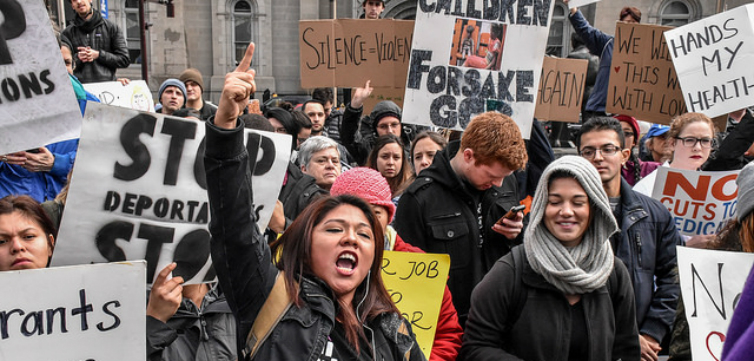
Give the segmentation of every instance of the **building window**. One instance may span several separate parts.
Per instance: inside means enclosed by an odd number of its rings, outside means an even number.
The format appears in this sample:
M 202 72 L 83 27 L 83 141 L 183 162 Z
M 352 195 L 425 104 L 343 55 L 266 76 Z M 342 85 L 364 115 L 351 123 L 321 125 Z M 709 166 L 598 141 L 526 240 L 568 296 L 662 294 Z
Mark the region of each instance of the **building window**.
M 661 9 L 660 14 L 660 25 L 677 27 L 685 25 L 693 21 L 694 17 L 691 5 L 684 1 L 676 1 L 668 1 Z
M 232 18 L 233 56 L 234 63 L 237 64 L 243 59 L 246 49 L 251 41 L 253 40 L 253 22 L 256 18 L 256 10 L 254 4 L 245 0 L 239 0 L 234 3 L 232 7 Z
M 125 0 L 125 36 L 129 54 L 130 60 L 132 64 L 141 64 L 141 59 L 140 28 L 139 23 L 139 15 L 138 0 Z
M 562 3 L 559 2 L 554 5 L 553 13 L 548 40 L 546 52 L 548 55 L 560 57 L 566 57 L 569 50 L 567 45 L 568 43 L 569 27 L 567 27 L 568 23 L 567 19 L 568 11 L 567 7 Z

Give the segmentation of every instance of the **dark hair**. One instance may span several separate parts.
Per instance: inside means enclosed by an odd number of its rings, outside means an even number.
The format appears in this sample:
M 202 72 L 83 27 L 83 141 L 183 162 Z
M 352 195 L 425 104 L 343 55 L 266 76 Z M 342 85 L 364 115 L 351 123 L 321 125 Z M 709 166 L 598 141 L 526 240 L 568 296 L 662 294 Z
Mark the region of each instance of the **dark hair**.
M 271 107 L 265 111 L 264 115 L 267 119 L 274 118 L 280 122 L 283 126 L 288 134 L 297 137 L 301 127 L 293 118 L 290 112 L 281 108 L 277 107 Z
M 195 109 L 191 108 L 180 108 L 172 113 L 171 116 L 183 118 L 192 117 L 196 118 L 201 120 L 201 115 L 199 111 Z
M 502 40 L 503 32 L 504 29 L 502 25 L 498 24 L 493 24 L 492 23 L 490 32 L 493 37 L 497 39 Z
M 617 20 L 621 20 L 627 16 L 631 16 L 637 23 L 641 22 L 642 13 L 641 12 L 638 8 L 634 7 L 630 7 L 626 6 L 626 7 L 622 8 L 619 14 L 619 19 Z
M 334 98 L 332 90 L 333 89 L 328 87 L 326 88 L 315 88 L 313 92 L 312 93 L 312 97 L 313 99 L 321 101 L 323 104 L 329 101 L 330 102 L 334 104 Z
M 732 251 L 741 251 L 749 253 L 754 253 L 754 213 L 750 213 L 741 221 L 734 217 L 718 232 L 714 240 L 706 245 L 707 249 L 725 250 Z
M 300 109 L 305 113 L 306 113 L 305 110 L 308 104 L 313 103 L 318 104 L 322 106 L 324 111 L 324 104 L 321 100 L 317 99 L 308 99 L 302 103 L 302 105 Z
M 401 170 L 392 178 L 386 178 L 391 190 L 392 196 L 395 197 L 401 193 L 410 182 L 413 175 L 410 165 L 404 151 L 405 147 L 401 139 L 392 134 L 387 134 L 377 138 L 374 145 L 367 158 L 366 167 L 379 171 L 377 168 L 377 160 L 381 149 L 390 144 L 398 144 L 401 149 L 401 155 L 402 161 Z
M 294 120 L 304 129 L 310 129 L 312 128 L 312 124 L 310 118 L 301 110 L 295 110 L 291 112 L 291 114 Z
M 253 113 L 249 114 L 243 114 L 240 118 L 244 123 L 244 127 L 250 129 L 260 130 L 265 131 L 274 132 L 274 128 L 271 124 L 268 119 L 261 115 Z
M 599 117 L 594 117 L 583 124 L 580 130 L 579 135 L 576 140 L 577 142 L 577 148 L 580 149 L 581 139 L 584 134 L 595 131 L 615 131 L 619 138 L 619 146 L 621 149 L 625 147 L 625 137 L 619 120 L 612 117 L 601 116 Z
M 340 307 L 337 307 L 338 317 L 344 326 L 349 343 L 357 350 L 359 349 L 359 337 L 366 339 L 362 323 L 373 319 L 382 313 L 389 312 L 401 315 L 387 292 L 381 275 L 384 235 L 382 227 L 370 205 L 361 198 L 348 194 L 335 197 L 322 197 L 310 204 L 293 222 L 278 240 L 271 245 L 272 255 L 279 255 L 276 264 L 277 268 L 284 271 L 285 285 L 292 302 L 301 308 L 302 300 L 299 296 L 299 284 L 307 277 L 313 276 L 311 264 L 311 251 L 313 230 L 328 214 L 341 205 L 351 205 L 362 211 L 366 217 L 372 230 L 375 244 L 374 258 L 367 278 L 356 289 L 351 305 L 345 305 L 335 296 Z
M 414 151 L 417 143 L 421 140 L 427 138 L 439 145 L 441 149 L 445 148 L 448 142 L 440 133 L 433 131 L 422 131 L 415 137 L 411 144 L 410 148 L 410 152 L 409 156 L 411 160 L 410 162 L 413 166 Z
M 47 237 L 50 248 L 53 248 L 53 244 L 49 237 L 57 238 L 57 230 L 54 225 L 49 216 L 42 206 L 35 200 L 28 196 L 24 195 L 18 196 L 10 195 L 0 199 L 0 215 L 11 214 L 15 212 L 19 212 L 33 221 L 40 227 Z

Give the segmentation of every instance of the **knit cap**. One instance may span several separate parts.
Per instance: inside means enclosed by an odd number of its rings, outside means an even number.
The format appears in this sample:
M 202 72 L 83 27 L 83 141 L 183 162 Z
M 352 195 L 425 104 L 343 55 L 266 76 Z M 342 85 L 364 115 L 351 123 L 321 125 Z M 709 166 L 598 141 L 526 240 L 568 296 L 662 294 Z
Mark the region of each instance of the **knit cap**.
M 381 206 L 386 208 L 388 213 L 388 223 L 392 222 L 395 211 L 395 206 L 391 199 L 392 193 L 386 179 L 377 171 L 373 169 L 364 167 L 356 167 L 343 173 L 337 177 L 330 190 L 330 195 L 335 196 L 346 194 L 351 194 L 362 198 L 370 204 Z
M 739 222 L 740 222 L 754 210 L 754 163 L 748 163 L 740 172 L 736 181 L 738 186 L 737 205 L 736 216 Z
M 633 130 L 635 135 L 635 139 L 639 139 L 640 137 L 640 131 L 638 123 L 634 117 L 628 115 L 618 114 L 620 115 L 616 115 L 613 117 L 621 122 L 625 122 L 629 123 L 629 124 Z
M 201 74 L 198 69 L 193 68 L 189 68 L 180 73 L 179 80 L 185 84 L 189 80 L 194 82 L 204 91 L 203 78 Z
M 375 105 L 370 115 L 372 123 L 372 129 L 375 133 L 377 127 L 380 120 L 388 116 L 392 116 L 398 118 L 400 121 L 402 115 L 401 108 L 395 103 L 389 100 L 385 100 L 380 102 Z
M 165 90 L 168 86 L 173 86 L 178 87 L 181 91 L 183 95 L 184 99 L 184 105 L 183 103 L 184 106 L 187 98 L 187 94 L 186 89 L 184 83 L 177 79 L 173 78 L 168 78 L 170 79 L 165 80 L 160 86 L 158 93 L 158 100 L 161 100 L 162 95 Z

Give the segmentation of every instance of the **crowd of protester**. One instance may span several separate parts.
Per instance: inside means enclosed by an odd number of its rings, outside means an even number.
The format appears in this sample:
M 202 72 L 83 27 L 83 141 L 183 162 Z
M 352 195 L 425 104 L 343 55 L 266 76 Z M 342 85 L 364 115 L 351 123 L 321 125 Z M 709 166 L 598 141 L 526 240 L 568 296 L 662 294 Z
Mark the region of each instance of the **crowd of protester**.
M 247 102 L 257 89 L 250 66 L 255 47 L 251 46 L 236 70 L 227 75 L 218 106 L 204 99 L 202 73 L 190 68 L 159 86 L 157 112 L 167 115 L 196 119 L 206 124 L 205 164 L 210 210 L 211 255 L 218 282 L 185 286 L 183 277 L 170 277 L 176 263 L 159 270 L 147 298 L 147 360 L 299 360 L 514 360 L 654 360 L 669 353 L 670 360 L 690 360 L 689 332 L 679 285 L 676 246 L 754 252 L 754 141 L 754 118 L 748 108 L 730 114 L 726 129 L 721 130 L 704 114 L 688 113 L 668 120 L 668 126 L 654 124 L 643 137 L 637 119 L 629 115 L 604 113 L 613 38 L 592 27 L 575 8 L 569 17 L 582 42 L 600 60 L 594 88 L 583 110 L 583 122 L 575 141 L 578 155 L 556 157 L 536 118 L 531 137 L 525 140 L 512 118 L 492 111 L 475 116 L 461 135 L 409 128 L 402 122 L 402 107 L 391 101 L 378 102 L 365 117 L 364 104 L 373 91 L 369 82 L 351 91 L 352 97 L 341 112 L 331 89 L 319 88 L 298 110 L 288 104 L 255 111 Z M 79 141 L 73 140 L 0 156 L 0 271 L 49 267 Z M 659 167 L 696 171 L 741 171 L 738 180 L 738 208 L 734 219 L 717 234 L 682 238 L 666 206 L 651 197 Z M 449 254 L 451 263 L 430 355 L 420 352 L 410 323 L 404 319 L 384 286 L 381 269 L 384 250 Z M 60 50 L 83 113 L 86 103 L 97 99 L 84 91 L 81 82 L 115 80 L 115 68 L 122 66 L 122 34 L 81 0 L 71 0 L 77 21 L 61 34 Z M 251 161 L 242 138 L 245 126 L 291 136 L 291 156 L 270 224 L 260 232 L 252 205 L 258 192 L 247 175 Z M 752 347 L 751 305 L 743 300 L 754 297 L 752 274 L 733 321 L 722 359 L 744 359 Z M 100 49 L 79 46 L 80 32 L 97 26 L 108 34 Z M 362 2 L 366 18 L 379 18 L 384 1 L 368 0 Z M 641 11 L 628 6 L 620 11 L 619 20 L 640 23 Z

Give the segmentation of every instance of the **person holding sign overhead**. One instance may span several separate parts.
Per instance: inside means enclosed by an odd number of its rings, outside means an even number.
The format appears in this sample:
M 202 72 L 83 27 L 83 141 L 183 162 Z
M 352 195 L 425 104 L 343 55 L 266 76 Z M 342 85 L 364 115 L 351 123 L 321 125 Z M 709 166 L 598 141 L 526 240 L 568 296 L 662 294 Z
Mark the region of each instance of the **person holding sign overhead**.
M 207 122 L 205 165 L 211 216 L 210 229 L 212 259 L 221 287 L 225 292 L 231 309 L 236 317 L 239 346 L 239 359 L 280 360 L 323 359 L 425 360 L 417 345 L 409 323 L 403 319 L 383 286 L 381 268 L 384 237 L 381 226 L 368 203 L 355 196 L 324 197 L 311 204 L 291 225 L 271 249 L 259 232 L 253 210 L 254 191 L 249 174 L 248 153 L 245 148 L 243 128 L 238 119 L 255 89 L 255 70 L 248 70 L 255 50 L 252 42 L 235 72 L 227 73 L 216 116 Z M 273 253 L 277 260 L 273 265 Z
M 635 314 L 635 305 L 630 276 L 623 262 L 613 255 L 609 239 L 618 229 L 607 195 L 602 188 L 599 173 L 587 160 L 573 156 L 563 156 L 547 167 L 539 181 L 531 207 L 531 220 L 525 233 L 523 247 L 517 247 L 498 261 L 474 290 L 461 353 L 459 360 L 483 360 L 520 359 L 530 361 L 581 360 L 640 360 L 640 349 Z

